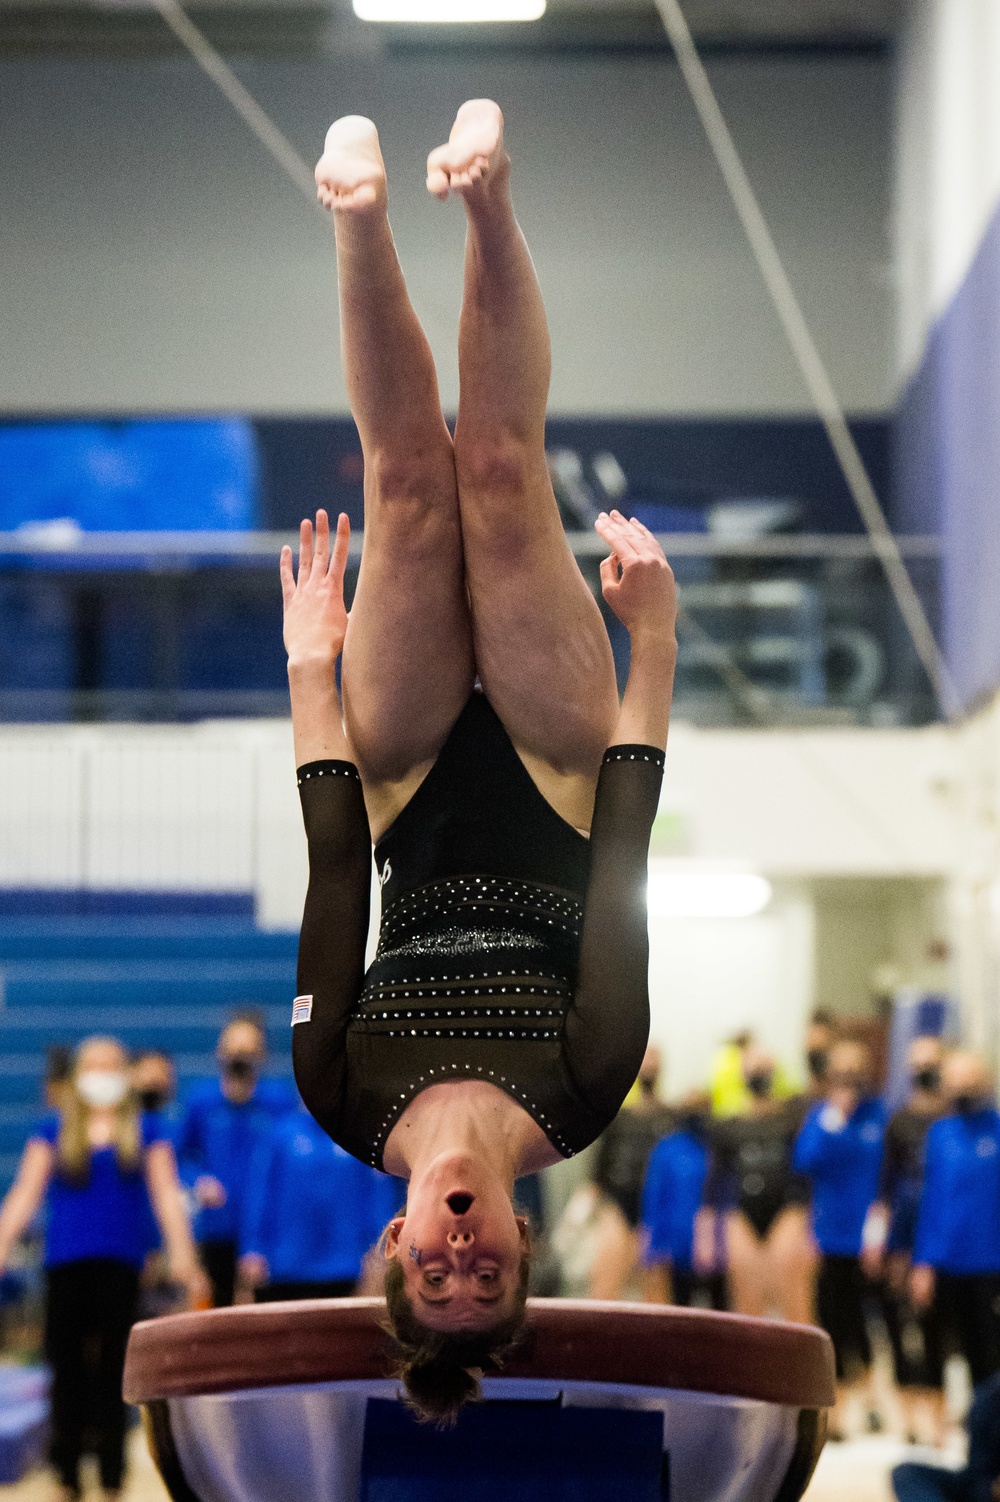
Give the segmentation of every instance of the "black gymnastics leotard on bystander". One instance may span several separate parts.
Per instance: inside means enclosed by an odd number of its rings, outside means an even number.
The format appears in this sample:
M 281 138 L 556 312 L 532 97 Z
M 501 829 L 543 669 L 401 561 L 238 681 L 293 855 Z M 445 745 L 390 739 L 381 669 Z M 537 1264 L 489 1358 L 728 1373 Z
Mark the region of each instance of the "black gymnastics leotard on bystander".
M 357 770 L 348 762 L 316 762 L 299 769 L 298 779 L 309 850 L 310 876 L 299 947 L 298 992 L 312 998 L 311 1019 L 294 1027 L 295 1078 L 308 1108 L 333 1139 L 357 1157 L 380 1168 L 386 1139 L 399 1116 L 422 1090 L 445 1081 L 479 1079 L 499 1087 L 530 1113 L 560 1155 L 570 1157 L 595 1139 L 614 1116 L 637 1074 L 648 1037 L 646 858 L 664 764 L 663 752 L 640 744 L 611 746 L 600 771 L 590 840 L 566 823 L 539 792 L 484 693 L 474 691 L 427 776 L 375 849 L 383 903 L 376 957 L 365 973 L 371 865 L 370 834 Z

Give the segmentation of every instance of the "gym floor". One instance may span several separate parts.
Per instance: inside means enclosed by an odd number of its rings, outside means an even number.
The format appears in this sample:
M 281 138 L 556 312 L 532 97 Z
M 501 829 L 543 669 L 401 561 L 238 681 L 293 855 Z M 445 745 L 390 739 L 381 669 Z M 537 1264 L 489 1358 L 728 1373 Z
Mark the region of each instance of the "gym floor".
M 813 1481 L 806 1494 L 805 1502 L 883 1502 L 891 1502 L 892 1494 L 888 1479 L 891 1468 L 905 1458 L 925 1459 L 931 1463 L 960 1463 L 959 1453 L 941 1456 L 929 1451 L 909 1450 L 899 1440 L 883 1435 L 826 1447 Z M 130 1479 L 120 1502 L 167 1502 L 167 1495 L 155 1471 L 139 1431 L 133 1435 Z M 48 1472 L 39 1471 L 15 1487 L 0 1486 L 0 1502 L 52 1502 L 57 1493 Z M 96 1502 L 100 1494 L 94 1477 L 86 1496 Z

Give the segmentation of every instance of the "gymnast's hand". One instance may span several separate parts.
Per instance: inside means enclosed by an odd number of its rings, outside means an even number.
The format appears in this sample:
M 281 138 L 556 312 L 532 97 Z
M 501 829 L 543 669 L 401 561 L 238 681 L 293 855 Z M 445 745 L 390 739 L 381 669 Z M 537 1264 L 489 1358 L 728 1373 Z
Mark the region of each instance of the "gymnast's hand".
M 598 516 L 594 527 L 611 549 L 610 556 L 602 562 L 600 570 L 604 599 L 635 641 L 637 636 L 674 641 L 677 604 L 676 587 L 672 571 L 660 546 L 651 532 L 635 519 L 627 520 L 618 510 Z
M 347 564 L 350 527 L 347 514 L 340 514 L 332 550 L 328 514 L 321 508 L 316 514 L 315 537 L 312 523 L 307 519 L 301 523 L 298 576 L 294 574 L 291 548 L 286 546 L 281 551 L 280 566 L 284 613 L 284 641 L 290 666 L 319 665 L 333 666 L 342 651 L 349 617 L 344 602 L 344 578 Z

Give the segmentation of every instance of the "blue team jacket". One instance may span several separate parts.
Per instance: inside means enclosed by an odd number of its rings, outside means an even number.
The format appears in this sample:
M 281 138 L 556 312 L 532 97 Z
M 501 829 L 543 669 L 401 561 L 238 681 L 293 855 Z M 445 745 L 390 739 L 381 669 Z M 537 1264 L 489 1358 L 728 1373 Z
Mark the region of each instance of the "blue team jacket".
M 812 1216 L 814 1234 L 821 1251 L 829 1255 L 857 1256 L 860 1252 L 863 1226 L 869 1207 L 878 1197 L 886 1115 L 882 1101 L 872 1098 L 862 1100 L 844 1126 L 835 1127 L 829 1107 L 823 1102 L 811 1108 L 799 1133 L 793 1154 L 793 1168 L 811 1179 L 813 1201 Z
M 991 1108 L 943 1118 L 931 1125 L 926 1141 L 924 1190 L 917 1226 L 913 1260 L 953 1274 L 1000 1273 L 1000 1114 Z
M 244 1194 L 240 1252 L 260 1254 L 268 1261 L 271 1282 L 330 1281 L 356 1281 L 360 1274 L 363 1258 L 405 1199 L 405 1185 L 358 1161 L 333 1142 L 306 1111 L 301 1110 L 276 1122 L 255 1153 Z
M 681 1271 L 690 1271 L 693 1264 L 693 1234 L 695 1217 L 700 1206 L 708 1165 L 708 1151 L 705 1143 L 691 1132 L 677 1131 L 663 1138 L 654 1149 L 648 1164 L 642 1195 L 641 1223 L 647 1235 L 646 1261 L 652 1263 L 668 1261 Z
M 261 1079 L 250 1101 L 238 1106 L 225 1097 L 218 1079 L 197 1084 L 190 1092 L 174 1143 L 183 1181 L 191 1186 L 201 1174 L 217 1178 L 226 1189 L 227 1199 L 223 1207 L 200 1209 L 195 1220 L 195 1233 L 198 1241 L 238 1241 L 245 1183 L 253 1155 L 275 1120 L 296 1109 L 299 1101 L 291 1086 L 281 1080 Z

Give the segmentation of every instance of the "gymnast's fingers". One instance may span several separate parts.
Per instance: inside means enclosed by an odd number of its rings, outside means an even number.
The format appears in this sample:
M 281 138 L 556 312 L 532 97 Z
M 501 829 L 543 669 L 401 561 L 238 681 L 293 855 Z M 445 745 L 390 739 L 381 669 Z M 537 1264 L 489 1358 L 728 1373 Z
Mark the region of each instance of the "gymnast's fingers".
M 283 603 L 284 608 L 287 609 L 295 593 L 295 582 L 291 548 L 286 545 L 281 550 L 279 566 Z
M 666 556 L 661 545 L 653 532 L 637 519 L 632 517 L 629 524 L 638 532 L 641 538 L 645 541 L 647 554 L 652 553 L 666 561 Z
M 313 529 L 311 519 L 305 518 L 300 525 L 300 544 L 298 578 L 298 582 L 300 586 L 307 582 L 311 571 L 313 555 Z
M 600 575 L 603 593 L 607 596 L 609 592 L 618 589 L 620 582 L 619 572 L 620 568 L 620 562 L 617 553 L 613 552 L 600 563 Z
M 598 526 L 601 535 L 618 554 L 623 565 L 629 560 L 640 556 L 636 537 L 622 515 L 616 511 L 612 511 L 607 517 L 605 528 Z
M 326 575 L 330 552 L 330 531 L 328 513 L 320 507 L 316 513 L 315 536 L 315 550 L 313 562 L 320 580 Z
M 329 571 L 330 578 L 337 584 L 342 587 L 347 565 L 350 534 L 350 523 L 346 513 L 341 512 L 338 517 L 336 532 L 330 558 Z

